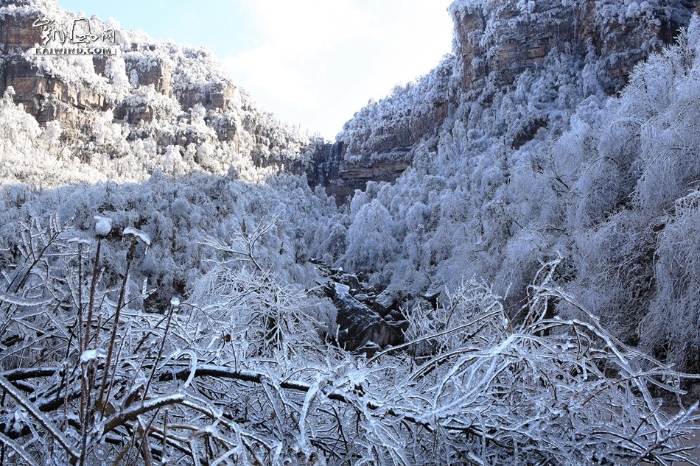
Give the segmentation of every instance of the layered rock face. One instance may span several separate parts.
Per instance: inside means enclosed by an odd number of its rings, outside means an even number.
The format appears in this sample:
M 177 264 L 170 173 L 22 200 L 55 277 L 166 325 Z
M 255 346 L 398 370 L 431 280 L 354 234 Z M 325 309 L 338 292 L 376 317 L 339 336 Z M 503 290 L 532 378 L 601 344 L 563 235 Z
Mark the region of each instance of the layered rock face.
M 64 23 L 76 19 L 59 10 L 43 11 L 41 3 L 28 1 L 8 1 L 9 7 L 4 7 L 0 17 L 0 40 L 4 46 L 3 53 L 4 64 L 0 92 L 12 85 L 16 94 L 16 101 L 24 103 L 29 113 L 38 117 L 41 123 L 53 118 L 43 118 L 41 100 L 49 95 L 64 103 L 83 109 L 104 109 L 124 104 L 104 95 L 113 90 L 104 84 L 113 84 L 114 76 L 110 69 L 112 62 L 122 60 L 126 77 L 134 88 L 152 86 L 157 93 L 175 98 L 182 108 L 186 110 L 200 104 L 211 110 L 231 110 L 234 106 L 235 87 L 230 80 L 222 77 L 214 82 L 187 80 L 181 68 L 188 63 L 180 57 L 180 63 L 175 62 L 169 55 L 172 51 L 162 44 L 133 42 L 120 44 L 122 55 L 119 59 L 97 55 L 92 56 L 92 75 L 82 76 L 84 82 L 74 83 L 67 77 L 47 72 L 40 62 L 27 56 L 27 51 L 42 43 L 42 28 L 36 25 L 38 20 L 58 14 Z M 89 87 L 90 82 L 102 78 L 102 93 Z M 208 54 L 201 51 L 191 61 L 199 61 Z M 132 116 L 133 123 L 140 118 Z M 144 108 L 141 113 L 150 113 Z M 184 78 L 175 83 L 177 77 Z M 222 133 L 223 138 L 229 133 Z
M 9 86 L 14 89 L 16 102 L 23 104 L 26 110 L 42 123 L 67 115 L 72 107 L 79 109 L 105 109 L 105 95 L 87 85 L 76 85 L 57 78 L 49 74 L 42 73 L 36 65 L 26 57 L 26 52 L 36 45 L 42 43 L 42 28 L 35 26 L 35 22 L 43 17 L 40 9 L 28 2 L 10 2 L 0 10 L 0 40 L 3 46 L 0 73 L 0 92 L 4 92 Z
M 357 189 L 364 190 L 368 181 L 384 181 L 391 182 L 398 178 L 410 164 L 413 157 L 413 147 L 424 138 L 436 134 L 440 125 L 447 117 L 451 97 L 450 80 L 453 72 L 454 60 L 448 59 L 417 83 L 395 89 L 393 96 L 378 102 L 374 102 L 358 112 L 353 119 L 346 123 L 342 132 L 335 143 L 318 148 L 313 157 L 314 163 L 309 173 L 309 184 L 325 186 L 328 195 L 334 195 L 339 204 L 347 201 Z
M 35 56 L 25 53 L 36 44 L 42 44 L 46 30 L 36 26 L 37 19 L 50 18 L 57 24 L 71 24 L 78 17 L 59 8 L 55 0 L 5 0 L 0 8 L 0 94 L 12 86 L 15 100 L 42 125 L 54 120 L 62 123 L 64 142 L 82 138 L 94 124 L 96 116 L 111 110 L 114 123 L 128 127 L 128 139 L 153 138 L 161 155 L 172 145 L 183 155 L 189 146 L 226 144 L 225 150 L 251 158 L 257 167 L 275 165 L 301 173 L 306 171 L 310 186 L 321 185 L 341 203 L 347 201 L 357 189 L 364 190 L 368 181 L 393 181 L 410 166 L 418 143 L 433 148 L 443 124 L 453 118 L 476 119 L 464 105 L 474 101 L 486 106 L 495 96 L 516 85 L 517 78 L 527 72 L 538 73 L 547 66 L 547 61 L 565 56 L 577 69 L 572 72 L 592 75 L 608 93 L 620 90 L 633 66 L 655 49 L 673 40 L 675 31 L 686 23 L 696 5 L 690 0 L 655 0 L 646 2 L 599 0 L 577 2 L 566 0 L 456 0 L 449 10 L 455 22 L 455 54 L 415 83 L 396 89 L 391 97 L 369 104 L 348 121 L 334 144 L 317 144 L 308 164 L 302 154 L 311 143 L 307 136 L 287 137 L 270 115 L 258 110 L 247 95 L 233 84 L 207 51 L 165 44 L 125 31 L 118 30 L 119 56 L 70 57 L 66 56 Z M 510 146 L 518 148 L 549 122 L 543 119 L 524 123 L 510 138 Z M 95 30 L 107 30 L 111 26 L 92 19 Z M 219 172 L 226 163 L 204 163 L 206 171 L 217 165 Z M 140 126 L 154 122 L 147 131 Z
M 59 8 L 56 0 L 4 0 L 0 9 L 0 96 L 11 87 L 14 102 L 19 104 L 43 126 L 52 121 L 60 123 L 63 147 L 88 145 L 94 141 L 93 130 L 98 121 L 103 125 L 105 116 L 121 128 L 125 143 L 137 140 L 152 141 L 156 144 L 154 159 L 169 153 L 180 154 L 184 163 L 215 173 L 225 173 L 229 163 L 248 158 L 255 167 L 278 167 L 304 173 L 301 160 L 310 140 L 308 135 L 280 123 L 270 114 L 259 109 L 245 91 L 235 86 L 220 63 L 206 49 L 185 47 L 153 40 L 144 34 L 122 30 L 115 24 L 103 22 L 96 18 L 86 19 Z M 111 48 L 115 53 L 72 55 L 52 51 L 61 48 L 84 49 L 91 46 Z M 74 41 L 72 35 L 78 23 L 89 31 L 95 41 L 87 44 Z M 127 156 L 125 145 L 118 141 L 110 143 L 109 157 L 113 159 Z M 34 53 L 37 47 L 51 52 L 47 55 Z M 101 147 L 92 147 L 92 151 L 99 152 Z
M 459 57 L 462 90 L 470 90 L 491 83 L 498 87 L 509 85 L 523 72 L 541 67 L 546 56 L 551 53 L 565 53 L 595 62 L 600 66 L 601 77 L 609 92 L 616 92 L 621 87 L 635 64 L 665 43 L 670 43 L 678 29 L 688 23 L 693 3 L 686 0 L 647 2 L 613 2 L 609 0 L 591 0 L 580 2 L 553 0 L 523 1 L 504 0 L 455 2 L 451 9 L 455 22 L 456 53 Z
M 307 169 L 307 179 L 312 189 L 319 185 L 324 186 L 329 196 L 334 196 L 338 205 L 348 202 L 352 197 L 356 189 L 364 190 L 369 181 L 381 181 L 392 182 L 402 174 L 410 164 L 411 157 L 409 152 L 412 144 L 398 148 L 394 148 L 380 159 L 374 159 L 370 156 L 366 156 L 359 159 L 345 159 L 349 148 L 341 141 L 331 144 L 324 144 L 317 147 L 313 154 L 312 162 Z
M 455 41 L 454 55 L 414 85 L 397 91 L 394 95 L 361 110 L 346 124 L 335 145 L 317 153 L 315 171 L 309 175 L 311 182 L 325 186 L 330 194 L 348 197 L 357 189 L 363 190 L 369 179 L 390 181 L 396 179 L 412 161 L 412 148 L 421 141 L 429 145 L 445 120 L 454 115 L 460 105 L 465 109 L 473 101 L 484 107 L 497 95 L 513 87 L 519 76 L 526 72 L 537 74 L 547 67 L 547 60 L 560 60 L 573 64 L 580 78 L 585 71 L 608 93 L 615 93 L 624 85 L 634 65 L 665 44 L 672 42 L 679 28 L 687 24 L 695 6 L 691 0 L 659 0 L 642 2 L 602 0 L 571 1 L 565 0 L 456 0 L 449 9 L 454 21 Z M 531 139 L 538 129 L 549 124 L 546 120 L 523 122 L 523 129 L 510 137 L 510 145 L 515 149 Z M 464 109 L 457 117 L 462 119 L 477 118 Z M 488 131 L 499 132 L 500 128 L 489 128 Z

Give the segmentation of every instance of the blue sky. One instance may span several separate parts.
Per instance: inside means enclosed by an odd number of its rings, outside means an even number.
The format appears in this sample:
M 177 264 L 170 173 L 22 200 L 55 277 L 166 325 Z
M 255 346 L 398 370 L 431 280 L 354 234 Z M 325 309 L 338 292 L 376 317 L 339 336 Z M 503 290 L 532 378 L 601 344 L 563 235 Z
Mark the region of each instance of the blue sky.
M 160 40 L 172 39 L 181 44 L 206 46 L 211 49 L 226 66 L 235 81 L 250 93 L 257 102 L 281 119 L 333 139 L 344 123 L 371 98 L 378 99 L 388 94 L 396 84 L 403 84 L 430 71 L 451 48 L 452 24 L 447 9 L 452 0 L 213 0 L 195 3 L 189 0 L 59 0 L 59 6 L 90 16 L 116 20 L 126 29 L 141 30 Z

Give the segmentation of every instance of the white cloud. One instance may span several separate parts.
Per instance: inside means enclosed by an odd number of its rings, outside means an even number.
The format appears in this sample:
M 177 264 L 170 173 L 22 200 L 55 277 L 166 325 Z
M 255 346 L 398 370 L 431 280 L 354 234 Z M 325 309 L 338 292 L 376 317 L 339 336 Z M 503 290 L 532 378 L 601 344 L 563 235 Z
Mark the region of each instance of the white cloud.
M 331 49 L 334 45 L 355 37 L 372 33 L 368 20 L 372 18 L 354 2 L 350 0 L 296 0 L 292 2 L 285 0 L 257 0 L 244 2 L 250 9 L 254 21 L 260 24 L 268 41 L 276 46 L 280 51 L 293 57 L 306 56 Z
M 438 63 L 442 55 L 450 51 L 452 25 L 446 10 L 450 0 L 384 0 L 380 2 L 369 0 L 243 0 L 249 21 L 258 36 L 254 42 L 259 45 L 233 56 L 222 57 L 235 80 L 266 108 L 282 118 L 320 132 L 329 138 L 342 128 L 342 124 L 370 98 L 383 97 L 396 83 L 409 81 L 427 72 Z

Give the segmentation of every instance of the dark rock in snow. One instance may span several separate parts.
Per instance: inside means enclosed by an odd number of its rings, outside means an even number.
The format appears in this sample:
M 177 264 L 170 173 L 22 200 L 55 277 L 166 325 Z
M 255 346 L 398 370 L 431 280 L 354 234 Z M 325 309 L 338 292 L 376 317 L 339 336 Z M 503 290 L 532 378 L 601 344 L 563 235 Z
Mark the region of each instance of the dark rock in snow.
M 438 300 L 440 296 L 440 291 L 429 291 L 425 293 L 420 297 L 429 303 L 433 309 L 437 309 L 438 305 Z
M 403 315 L 399 310 L 395 299 L 387 293 L 383 293 L 376 297 L 374 288 L 360 281 L 356 275 L 344 272 L 342 268 L 328 268 L 317 262 L 313 262 L 318 265 L 317 270 L 328 278 L 322 284 L 324 292 L 332 299 L 337 311 L 336 323 L 337 331 L 336 343 L 347 350 L 363 352 L 369 355 L 373 354 L 378 350 L 390 345 L 395 345 L 404 342 L 404 332 L 408 327 L 408 323 Z M 381 303 L 376 302 L 381 298 Z
M 324 187 L 328 195 L 335 196 L 336 202 L 340 205 L 350 200 L 357 189 L 364 190 L 369 181 L 382 181 L 393 182 L 405 171 L 410 164 L 409 150 L 405 147 L 391 149 L 381 160 L 373 159 L 368 155 L 364 155 L 360 160 L 352 159 L 346 159 L 347 146 L 341 141 L 332 144 L 323 144 L 318 146 L 312 155 L 313 163 L 307 167 L 307 178 L 310 186 L 314 188 L 319 185 Z M 409 142 L 416 141 L 421 134 L 411 137 Z
M 391 294 L 384 291 L 377 296 L 375 300 L 373 305 L 373 309 L 381 315 L 385 316 L 391 312 L 394 308 L 396 304 L 396 299 Z
M 337 322 L 338 328 L 337 339 L 340 346 L 352 351 L 357 350 L 373 354 L 379 348 L 396 344 L 402 340 L 403 336 L 398 326 L 392 326 L 379 315 L 367 306 L 356 299 L 350 294 L 350 290 L 347 285 L 331 282 L 326 287 L 327 294 L 332 298 L 337 310 Z
M 340 283 L 346 285 L 355 293 L 362 289 L 362 287 L 356 275 L 350 274 L 345 274 L 340 277 Z

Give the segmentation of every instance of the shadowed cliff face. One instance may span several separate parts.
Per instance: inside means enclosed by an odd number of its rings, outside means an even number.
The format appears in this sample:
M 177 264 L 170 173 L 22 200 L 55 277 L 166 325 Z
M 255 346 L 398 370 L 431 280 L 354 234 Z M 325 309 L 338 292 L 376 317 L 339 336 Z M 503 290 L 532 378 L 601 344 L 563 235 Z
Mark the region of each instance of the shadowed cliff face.
M 687 24 L 694 6 L 691 0 L 660 0 L 641 3 L 604 0 L 569 1 L 555 0 L 522 1 L 514 0 L 456 0 L 449 9 L 454 21 L 454 57 L 447 57 L 440 66 L 414 84 L 377 103 L 371 103 L 347 122 L 333 147 L 322 148 L 314 157 L 316 163 L 309 175 L 310 183 L 324 185 L 328 192 L 346 200 L 357 189 L 364 190 L 367 180 L 393 181 L 411 164 L 413 148 L 419 143 L 431 144 L 445 120 L 455 117 L 463 119 L 480 118 L 467 108 L 473 103 L 482 107 L 490 105 L 494 98 L 514 88 L 519 77 L 525 73 L 544 74 L 553 62 L 567 63 L 580 88 L 579 100 L 598 90 L 613 94 L 621 89 L 635 64 L 665 44 L 672 42 L 679 28 Z M 549 125 L 545 117 L 522 123 L 521 129 L 488 128 L 492 134 L 502 133 L 511 147 L 517 148 L 531 139 L 538 129 Z
M 317 147 L 313 155 L 314 163 L 307 173 L 311 186 L 321 185 L 325 187 L 328 194 L 335 196 L 338 204 L 346 203 L 357 189 L 364 190 L 368 181 L 395 181 L 411 164 L 415 145 L 424 139 L 437 135 L 440 125 L 447 117 L 451 102 L 456 102 L 452 85 L 455 60 L 450 55 L 436 68 L 416 83 L 396 88 L 392 96 L 379 102 L 372 102 L 355 114 L 354 118 L 346 123 L 335 143 Z

